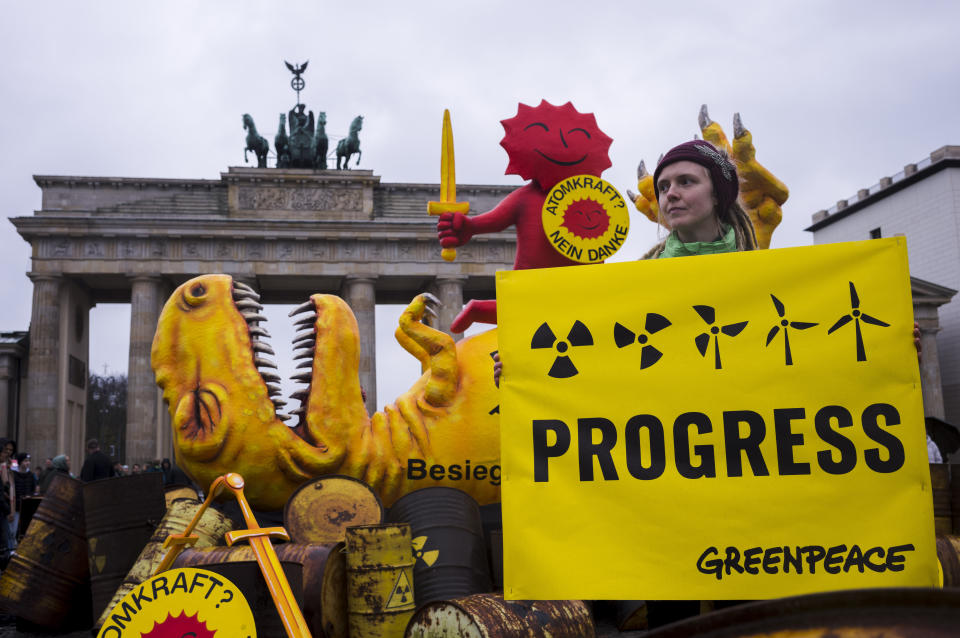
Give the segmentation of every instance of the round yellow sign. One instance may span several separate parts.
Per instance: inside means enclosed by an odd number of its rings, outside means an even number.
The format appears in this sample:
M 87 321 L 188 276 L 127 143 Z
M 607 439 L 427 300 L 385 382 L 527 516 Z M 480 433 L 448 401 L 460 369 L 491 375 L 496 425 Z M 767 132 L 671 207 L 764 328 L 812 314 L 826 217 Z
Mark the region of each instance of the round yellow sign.
M 166 571 L 151 578 L 132 590 L 114 608 L 98 634 L 98 638 L 159 638 L 188 636 L 192 638 L 210 638 L 225 636 L 240 638 L 256 638 L 256 630 L 252 611 L 240 590 L 226 578 L 211 571 L 192 568 L 180 568 Z
M 599 263 L 613 255 L 620 247 L 626 238 L 629 227 L 629 215 L 625 200 L 613 186 L 597 176 L 577 175 L 561 181 L 549 193 L 542 207 L 542 219 L 544 231 L 549 242 L 557 251 L 572 260 L 582 263 Z

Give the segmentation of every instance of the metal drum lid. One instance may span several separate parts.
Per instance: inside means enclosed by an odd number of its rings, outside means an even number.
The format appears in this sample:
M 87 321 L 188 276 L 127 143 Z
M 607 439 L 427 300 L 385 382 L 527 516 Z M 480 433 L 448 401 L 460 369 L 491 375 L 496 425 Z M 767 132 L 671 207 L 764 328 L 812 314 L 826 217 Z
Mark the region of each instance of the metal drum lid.
M 383 506 L 377 494 L 365 483 L 352 477 L 337 475 L 316 478 L 300 486 L 289 499 L 284 509 L 284 525 L 292 541 L 300 543 L 335 543 L 345 541 L 345 529 L 350 526 L 377 525 L 383 521 Z

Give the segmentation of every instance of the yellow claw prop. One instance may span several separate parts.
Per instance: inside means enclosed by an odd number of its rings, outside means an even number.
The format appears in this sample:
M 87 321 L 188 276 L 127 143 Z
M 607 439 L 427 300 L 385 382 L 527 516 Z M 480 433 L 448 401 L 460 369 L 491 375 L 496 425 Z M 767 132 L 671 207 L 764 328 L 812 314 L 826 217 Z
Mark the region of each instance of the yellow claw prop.
M 464 490 L 482 504 L 500 502 L 498 393 L 491 372 L 491 355 L 498 349 L 495 329 L 454 343 L 451 337 L 422 323 L 422 317 L 440 302 L 430 294 L 418 295 L 400 316 L 398 342 L 424 366 L 425 372 L 406 393 L 371 416 L 365 410 L 359 380 L 359 333 L 355 317 L 346 302 L 333 295 L 314 295 L 301 308 L 313 332 L 313 356 L 299 424 L 289 428 L 279 419 L 267 385 L 255 362 L 264 345 L 253 340 L 265 332 L 256 324 L 263 319 L 251 308 L 253 291 L 225 275 L 203 275 L 181 285 L 162 309 L 152 351 L 152 365 L 170 410 L 177 463 L 201 486 L 233 471 L 247 479 L 246 498 L 257 509 L 280 510 L 296 488 L 309 479 L 325 474 L 345 474 L 363 480 L 379 494 L 385 507 L 412 490 L 437 484 Z
M 446 213 L 456 213 L 467 214 L 469 210 L 469 202 L 456 202 L 455 158 L 452 129 L 449 109 L 445 109 L 442 126 L 441 165 L 441 192 L 440 201 L 428 201 L 428 215 L 440 215 Z M 456 248 L 444 248 L 440 254 L 445 261 L 453 261 L 456 256 Z
M 734 138 L 731 144 L 721 126 L 710 119 L 704 104 L 698 117 L 703 139 L 726 151 L 736 165 L 740 180 L 740 201 L 753 222 L 759 248 L 769 248 L 772 234 L 782 219 L 782 207 L 790 193 L 785 184 L 757 161 L 751 133 L 742 126 L 739 114 L 734 115 Z M 653 222 L 666 225 L 660 218 L 653 183 L 653 176 L 647 173 L 642 161 L 638 170 L 638 194 L 627 191 L 637 209 Z

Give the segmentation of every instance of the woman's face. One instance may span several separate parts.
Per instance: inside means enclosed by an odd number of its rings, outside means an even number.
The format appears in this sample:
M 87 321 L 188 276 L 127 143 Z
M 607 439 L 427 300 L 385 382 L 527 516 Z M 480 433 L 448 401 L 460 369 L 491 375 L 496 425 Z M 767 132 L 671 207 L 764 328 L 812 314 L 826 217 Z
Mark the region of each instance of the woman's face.
M 714 241 L 717 237 L 719 225 L 715 211 L 716 201 L 710 176 L 706 168 L 694 162 L 688 161 L 679 161 L 666 166 L 660 173 L 657 185 L 659 192 L 658 203 L 662 214 L 669 227 L 677 232 L 683 242 L 701 241 Z
M 7 461 L 12 457 L 14 450 L 12 443 L 8 443 L 3 446 L 2 451 L 0 451 L 0 460 Z

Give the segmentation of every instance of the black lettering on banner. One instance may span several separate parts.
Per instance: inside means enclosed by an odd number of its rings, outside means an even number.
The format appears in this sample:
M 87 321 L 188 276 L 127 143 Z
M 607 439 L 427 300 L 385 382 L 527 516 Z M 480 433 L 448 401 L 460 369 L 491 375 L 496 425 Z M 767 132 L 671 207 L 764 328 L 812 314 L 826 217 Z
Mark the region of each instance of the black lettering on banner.
M 578 423 L 578 436 L 579 470 L 580 481 L 594 481 L 593 457 L 597 457 L 604 480 L 618 480 L 618 475 L 613 460 L 611 452 L 617 441 L 617 429 L 610 420 L 603 418 L 579 418 Z M 599 430 L 601 435 L 600 442 L 593 443 L 593 430 Z
M 882 460 L 879 449 L 875 448 L 869 448 L 864 451 L 864 460 L 869 468 L 879 473 L 892 473 L 902 468 L 905 461 L 905 453 L 902 443 L 896 436 L 880 427 L 877 418 L 882 416 L 886 426 L 895 426 L 901 423 L 900 415 L 894 406 L 882 402 L 868 406 L 864 411 L 861 418 L 864 431 L 867 436 L 887 449 L 888 457 L 886 461 Z
M 144 594 L 143 591 L 144 587 L 141 585 L 139 589 L 131 592 L 131 596 L 133 601 L 136 605 L 138 611 L 142 609 L 142 602 L 152 602 L 153 599 Z
M 448 478 L 451 480 L 460 480 L 462 477 L 461 465 L 456 464 L 449 466 L 449 471 Z
M 113 638 L 114 636 L 117 638 L 121 638 L 122 634 L 119 628 L 111 625 L 102 630 L 101 638 Z
M 487 475 L 487 467 L 483 465 L 479 465 L 475 467 L 473 476 L 475 480 L 483 480 Z
M 161 576 L 152 581 L 152 587 L 153 597 L 155 600 L 158 596 L 158 591 L 163 591 L 164 595 L 169 595 L 169 591 L 167 589 L 167 581 L 166 577 Z
M 211 581 L 211 585 L 204 597 L 204 599 L 208 599 L 210 595 L 214 592 L 217 587 L 223 585 L 223 582 L 212 576 L 207 576 Z
M 120 629 L 125 629 L 125 623 L 129 623 L 137 612 L 128 602 L 124 601 L 121 606 L 122 615 L 114 610 L 114 612 L 111 616 L 111 621 L 120 627 Z
M 832 451 L 822 450 L 817 453 L 818 464 L 826 473 L 838 475 L 851 472 L 857 464 L 857 450 L 852 441 L 830 427 L 831 421 L 835 420 L 838 428 L 844 428 L 853 426 L 852 416 L 844 407 L 834 405 L 821 408 L 814 417 L 815 429 L 821 440 L 837 449 L 840 453 L 840 459 L 834 462 Z
M 723 415 L 725 444 L 726 448 L 727 473 L 728 477 L 739 477 L 743 475 L 741 451 L 745 453 L 754 476 L 768 476 L 769 472 L 762 455 L 760 444 L 765 438 L 766 428 L 762 417 L 758 413 L 748 410 L 739 410 L 735 411 L 725 411 Z M 741 436 L 739 424 L 744 422 L 748 427 L 748 431 L 745 437 Z
M 429 473 L 431 480 L 438 481 L 443 479 L 445 475 L 445 469 L 443 465 L 435 464 L 430 467 Z
M 490 475 L 491 483 L 496 486 L 500 486 L 500 481 L 501 469 L 499 465 L 495 465 L 490 468 Z
M 182 589 L 184 593 L 188 593 L 188 586 L 186 581 L 185 572 L 179 572 L 176 577 L 173 585 L 170 590 L 171 594 L 178 589 Z
M 712 546 L 705 549 L 696 562 L 697 570 L 702 574 L 715 576 L 720 581 L 724 575 L 730 576 L 734 574 L 760 575 L 760 566 L 766 574 L 775 575 L 779 573 L 790 574 L 791 570 L 798 575 L 805 574 L 804 563 L 806 561 L 806 573 L 816 574 L 818 563 L 822 563 L 823 572 L 833 575 L 848 572 L 855 567 L 863 574 L 866 567 L 876 572 L 892 571 L 897 572 L 905 570 L 906 552 L 916 551 L 913 544 L 896 545 L 888 548 L 872 547 L 864 553 L 858 545 L 853 544 L 848 552 L 846 543 L 826 548 L 819 545 L 769 547 L 751 547 L 742 552 L 736 547 L 727 545 L 722 559 L 718 547 Z M 871 562 L 871 556 L 880 556 L 881 562 Z M 781 553 L 783 555 L 782 570 L 779 566 Z
M 666 467 L 664 431 L 662 423 L 655 417 L 651 415 L 637 415 L 630 418 L 625 427 L 624 440 L 626 451 L 626 463 L 628 471 L 634 478 L 642 480 L 651 480 L 660 477 L 664 472 Z M 640 431 L 642 427 L 648 431 L 650 455 L 650 467 L 644 467 L 642 463 L 642 444 L 640 438 Z
M 838 545 L 836 546 L 832 546 L 827 552 L 824 562 L 824 568 L 827 573 L 834 574 L 840 573 L 843 560 L 842 554 L 847 551 L 847 545 Z
M 532 421 L 533 438 L 534 482 L 544 482 L 549 481 L 548 458 L 562 456 L 569 449 L 571 438 L 569 428 L 563 421 L 551 419 Z M 547 444 L 547 434 L 550 430 L 555 433 L 556 441 L 552 446 Z
M 786 409 L 774 409 L 774 415 L 775 435 L 777 447 L 778 471 L 780 475 L 808 475 L 812 473 L 809 463 L 799 463 L 795 462 L 792 448 L 803 445 L 804 439 L 803 434 L 793 432 L 791 428 L 791 421 L 805 419 L 805 410 L 801 408 L 790 408 Z
M 693 452 L 701 462 L 696 466 L 692 466 L 690 453 L 689 428 L 692 425 L 696 426 L 698 434 L 704 434 L 712 432 L 712 425 L 707 415 L 697 412 L 688 412 L 678 416 L 674 423 L 673 430 L 675 460 L 679 474 L 685 478 L 694 479 L 702 477 L 714 478 L 716 476 L 715 457 L 714 448 L 710 445 L 693 445 Z
M 419 459 L 409 458 L 407 464 L 407 480 L 418 480 L 426 478 L 427 474 L 426 469 L 426 461 Z
M 201 571 L 196 571 L 193 576 L 193 578 L 189 589 L 189 593 L 192 594 L 195 587 L 197 586 L 200 579 L 206 579 L 207 575 Z

